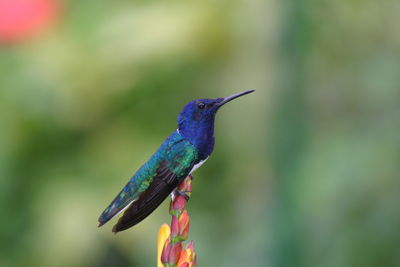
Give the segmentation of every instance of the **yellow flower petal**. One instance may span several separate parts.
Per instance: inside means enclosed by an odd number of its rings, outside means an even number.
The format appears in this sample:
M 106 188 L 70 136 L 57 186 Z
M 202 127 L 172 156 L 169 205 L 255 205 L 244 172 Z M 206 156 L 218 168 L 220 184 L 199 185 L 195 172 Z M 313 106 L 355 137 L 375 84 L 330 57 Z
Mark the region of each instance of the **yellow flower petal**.
M 164 266 L 161 261 L 161 256 L 162 252 L 165 242 L 168 238 L 169 237 L 171 232 L 170 228 L 167 224 L 163 224 L 160 228 L 158 235 L 158 242 L 157 261 L 157 266 L 160 267 L 164 267 Z

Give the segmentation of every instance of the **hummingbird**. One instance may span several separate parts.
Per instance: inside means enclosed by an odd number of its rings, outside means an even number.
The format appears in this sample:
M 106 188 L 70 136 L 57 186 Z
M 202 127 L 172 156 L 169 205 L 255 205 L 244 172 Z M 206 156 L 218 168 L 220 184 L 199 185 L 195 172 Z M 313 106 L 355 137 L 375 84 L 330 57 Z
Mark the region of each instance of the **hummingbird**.
M 135 225 L 140 222 L 153 212 L 174 190 L 183 180 L 186 177 L 191 174 L 203 164 L 209 157 L 213 151 L 215 142 L 214 135 L 214 123 L 216 114 L 220 107 L 234 99 L 247 94 L 254 92 L 254 90 L 248 90 L 223 98 L 193 100 L 186 105 L 178 116 L 178 129 L 171 134 L 151 157 L 132 177 L 106 209 L 103 212 L 98 219 L 99 227 L 103 225 L 116 215 L 124 211 L 123 215 L 114 226 L 112 230 L 115 233 L 125 230 Z

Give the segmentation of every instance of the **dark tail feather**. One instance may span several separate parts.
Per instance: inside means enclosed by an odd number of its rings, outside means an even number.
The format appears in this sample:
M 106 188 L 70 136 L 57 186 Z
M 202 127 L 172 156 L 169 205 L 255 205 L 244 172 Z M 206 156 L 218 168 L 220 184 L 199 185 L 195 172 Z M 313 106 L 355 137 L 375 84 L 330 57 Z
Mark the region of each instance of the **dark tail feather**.
M 114 226 L 112 230 L 115 233 L 125 230 L 135 225 L 144 219 L 154 211 L 168 196 L 177 185 L 177 181 L 171 184 L 161 179 L 154 179 L 148 189 L 140 195 L 138 199 L 131 204 L 126 210 L 123 215 Z
M 133 182 L 129 181 L 125 186 L 109 205 L 102 213 L 98 219 L 99 224 L 98 227 L 100 227 L 106 223 L 131 203 L 134 201 L 138 194 L 137 187 Z

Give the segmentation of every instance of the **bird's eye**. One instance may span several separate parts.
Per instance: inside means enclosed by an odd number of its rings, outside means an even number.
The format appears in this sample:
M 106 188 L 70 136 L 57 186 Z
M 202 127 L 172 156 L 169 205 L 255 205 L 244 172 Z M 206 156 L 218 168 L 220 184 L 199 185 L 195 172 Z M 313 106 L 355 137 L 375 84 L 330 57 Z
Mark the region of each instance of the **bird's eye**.
M 205 104 L 201 102 L 199 103 L 197 104 L 199 105 L 197 105 L 199 109 L 204 109 L 205 108 Z

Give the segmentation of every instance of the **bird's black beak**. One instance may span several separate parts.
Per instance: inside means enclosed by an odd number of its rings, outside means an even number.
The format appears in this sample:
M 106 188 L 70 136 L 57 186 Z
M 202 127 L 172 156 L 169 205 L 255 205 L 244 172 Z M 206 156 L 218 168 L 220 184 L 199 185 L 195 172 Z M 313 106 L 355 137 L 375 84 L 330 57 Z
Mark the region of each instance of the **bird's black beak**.
M 218 106 L 219 107 L 220 107 L 225 104 L 231 101 L 232 101 L 232 100 L 244 95 L 249 94 L 255 91 L 256 90 L 246 90 L 248 91 L 244 91 L 230 96 L 222 99 L 222 101 L 217 104 Z

